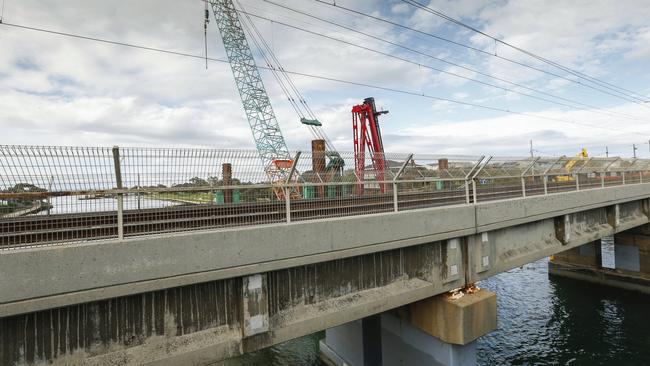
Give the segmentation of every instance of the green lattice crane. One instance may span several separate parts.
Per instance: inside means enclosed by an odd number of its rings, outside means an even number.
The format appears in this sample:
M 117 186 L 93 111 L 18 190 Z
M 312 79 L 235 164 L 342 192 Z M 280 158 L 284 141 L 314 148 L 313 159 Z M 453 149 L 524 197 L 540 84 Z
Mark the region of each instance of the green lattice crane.
M 231 68 L 256 145 L 267 175 L 274 185 L 285 182 L 290 170 L 292 162 L 291 157 L 272 107 L 236 9 L 232 0 L 207 0 L 213 12 L 227 55 Z M 284 194 L 282 189 L 276 187 L 275 192 L 278 199 L 284 199 Z M 297 195 L 299 198 L 299 194 L 296 190 L 291 196 Z

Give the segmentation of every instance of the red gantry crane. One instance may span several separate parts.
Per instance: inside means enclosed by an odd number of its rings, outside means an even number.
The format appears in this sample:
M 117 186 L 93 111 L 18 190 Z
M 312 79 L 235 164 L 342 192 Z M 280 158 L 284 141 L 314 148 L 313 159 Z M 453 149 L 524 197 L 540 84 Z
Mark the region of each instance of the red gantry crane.
M 361 182 L 358 187 L 357 195 L 363 194 L 363 185 L 365 170 L 365 153 L 367 148 L 371 159 L 376 181 L 379 182 L 380 193 L 385 193 L 385 185 L 383 182 L 385 177 L 384 173 L 386 166 L 384 155 L 384 150 L 378 118 L 381 114 L 385 114 L 389 111 L 377 111 L 374 98 L 370 97 L 365 99 L 363 103 L 352 108 L 352 118 L 355 161 L 355 171 L 358 178 Z

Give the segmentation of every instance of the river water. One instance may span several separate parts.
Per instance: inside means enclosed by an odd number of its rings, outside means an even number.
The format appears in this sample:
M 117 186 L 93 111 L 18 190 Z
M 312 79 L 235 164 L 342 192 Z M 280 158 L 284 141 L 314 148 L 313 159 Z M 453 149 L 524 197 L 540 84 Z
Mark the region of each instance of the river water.
M 478 341 L 478 365 L 650 365 L 650 296 L 637 293 L 593 285 L 577 281 L 552 277 L 547 275 L 547 260 L 543 259 L 512 270 L 481 282 L 478 286 L 497 292 L 498 312 L 498 329 Z M 221 366 L 238 366 L 271 365 L 275 366 L 318 365 L 318 342 L 325 334 L 321 332 L 241 357 L 215 364 Z M 603 265 L 612 266 L 612 242 L 606 240 L 603 246 Z

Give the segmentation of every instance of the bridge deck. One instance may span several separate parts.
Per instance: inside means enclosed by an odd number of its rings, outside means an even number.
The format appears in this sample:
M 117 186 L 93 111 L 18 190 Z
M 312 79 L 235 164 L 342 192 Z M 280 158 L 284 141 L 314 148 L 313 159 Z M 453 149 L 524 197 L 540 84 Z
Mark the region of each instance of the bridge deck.
M 124 211 L 124 236 L 127 237 L 183 231 L 257 225 L 286 222 L 287 214 L 285 201 L 217 205 L 213 204 L 185 204 L 160 208 L 129 210 Z M 118 234 L 118 214 L 114 211 L 49 215 L 35 215 L 19 217 L 0 221 L 0 250 L 7 249 L 78 242 L 80 241 L 116 238 Z M 366 196 L 306 199 L 292 201 L 290 207 L 291 221 L 308 220 L 394 211 L 393 193 L 367 195 Z M 398 194 L 398 210 L 406 210 L 466 203 L 466 191 L 406 192 Z M 522 186 L 507 186 L 485 187 L 478 186 L 477 197 L 479 201 L 486 201 L 522 197 Z M 550 183 L 547 188 L 548 193 L 566 192 L 577 189 L 574 181 Z M 544 187 L 540 184 L 531 184 L 525 187 L 528 196 L 544 194 Z M 582 189 L 602 187 L 600 179 L 592 179 L 581 185 Z M 473 200 L 473 192 L 471 187 L 469 193 L 470 204 Z

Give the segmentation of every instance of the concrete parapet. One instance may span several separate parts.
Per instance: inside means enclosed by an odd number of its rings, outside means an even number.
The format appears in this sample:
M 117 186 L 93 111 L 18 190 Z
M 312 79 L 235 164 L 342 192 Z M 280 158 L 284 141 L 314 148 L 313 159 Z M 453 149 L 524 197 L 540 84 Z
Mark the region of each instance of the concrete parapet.
M 481 289 L 476 292 L 462 294 L 459 298 L 451 294 L 443 294 L 411 304 L 410 309 L 410 320 L 413 325 L 431 335 L 438 338 L 447 343 L 465 345 L 496 329 L 497 325 L 496 294 L 487 290 Z

